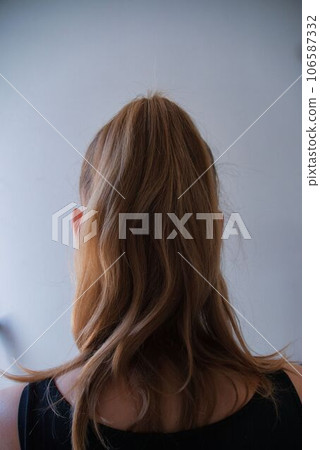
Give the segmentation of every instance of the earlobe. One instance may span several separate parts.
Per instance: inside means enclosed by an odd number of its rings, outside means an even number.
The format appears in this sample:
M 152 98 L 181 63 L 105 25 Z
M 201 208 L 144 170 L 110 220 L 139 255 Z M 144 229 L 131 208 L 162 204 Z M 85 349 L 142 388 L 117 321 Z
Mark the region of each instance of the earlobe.
M 80 221 L 83 215 L 83 212 L 77 208 L 76 207 L 73 211 L 72 220 L 73 229 L 75 233 L 78 233 L 80 224 Z

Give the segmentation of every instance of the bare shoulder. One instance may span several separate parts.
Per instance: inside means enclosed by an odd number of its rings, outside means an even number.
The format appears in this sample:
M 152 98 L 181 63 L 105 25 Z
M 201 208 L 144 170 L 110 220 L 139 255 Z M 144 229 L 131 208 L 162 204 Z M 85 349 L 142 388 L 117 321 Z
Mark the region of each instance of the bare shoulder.
M 17 424 L 19 403 L 22 391 L 26 385 L 24 382 L 23 384 L 19 384 L 0 390 L 0 425 L 1 447 L 10 450 L 18 450 L 20 449 L 18 433 L 18 422 Z
M 70 404 L 74 404 L 74 395 L 73 388 L 76 382 L 81 370 L 80 368 L 77 368 L 55 378 L 55 383 L 58 389 L 63 396 Z
M 302 366 L 297 364 L 287 364 L 285 368 L 284 369 L 287 374 L 291 380 L 298 394 L 301 401 L 302 401 Z

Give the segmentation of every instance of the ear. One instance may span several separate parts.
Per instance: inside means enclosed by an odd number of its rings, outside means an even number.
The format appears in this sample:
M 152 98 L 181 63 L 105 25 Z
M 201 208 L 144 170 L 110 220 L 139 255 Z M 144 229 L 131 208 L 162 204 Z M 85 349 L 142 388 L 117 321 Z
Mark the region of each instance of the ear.
M 83 215 L 83 212 L 77 208 L 75 208 L 72 213 L 72 220 L 73 230 L 75 234 L 77 234 L 79 230 L 80 224 L 81 219 Z

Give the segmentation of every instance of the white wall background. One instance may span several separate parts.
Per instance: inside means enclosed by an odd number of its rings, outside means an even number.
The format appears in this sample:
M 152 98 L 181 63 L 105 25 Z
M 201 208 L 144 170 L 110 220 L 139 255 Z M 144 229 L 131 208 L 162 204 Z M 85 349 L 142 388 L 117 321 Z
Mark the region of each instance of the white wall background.
M 191 114 L 217 157 L 249 126 L 255 121 L 300 74 L 300 2 L 295 0 L 163 1 L 14 1 L 1 1 L 0 12 L 0 73 L 14 86 L 83 154 L 94 133 L 122 106 L 138 94 L 145 94 L 148 89 L 162 89 Z M 252 236 L 251 242 L 234 237 L 226 242 L 224 267 L 234 305 L 277 350 L 289 343 L 288 354 L 295 359 L 301 360 L 301 175 L 300 164 L 301 80 L 299 80 L 217 163 L 222 185 L 222 203 L 225 210 L 240 212 Z M 0 78 L 0 140 L 1 162 L 0 180 L 1 200 L 0 220 L 1 260 L 0 367 L 4 369 L 40 336 L 71 303 L 73 290 L 70 274 L 72 250 L 51 240 L 51 214 L 78 198 L 77 189 L 81 158 L 6 81 Z M 55 365 L 71 357 L 75 352 L 69 327 L 70 310 L 25 353 L 19 362 L 33 368 L 42 368 Z M 254 330 L 242 320 L 245 335 L 252 349 L 262 354 L 274 349 Z

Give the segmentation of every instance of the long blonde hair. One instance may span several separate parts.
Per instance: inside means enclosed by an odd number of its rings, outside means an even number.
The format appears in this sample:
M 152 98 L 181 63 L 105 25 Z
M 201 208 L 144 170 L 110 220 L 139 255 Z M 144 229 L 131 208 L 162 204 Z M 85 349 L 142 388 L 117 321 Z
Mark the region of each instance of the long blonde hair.
M 260 380 L 259 391 L 266 396 L 272 396 L 272 386 L 267 374 L 284 367 L 284 361 L 274 354 L 267 356 L 252 356 L 242 336 L 237 319 L 229 303 L 227 289 L 220 267 L 221 243 L 221 222 L 213 220 L 213 239 L 206 239 L 206 222 L 196 219 L 196 213 L 219 213 L 218 182 L 215 165 L 206 171 L 213 161 L 210 150 L 189 115 L 178 105 L 159 93 L 144 97 L 138 97 L 122 108 L 97 134 L 87 150 L 80 177 L 80 194 L 82 204 L 99 212 L 95 217 L 98 233 L 75 252 L 76 289 L 72 317 L 72 331 L 80 353 L 73 360 L 53 369 L 38 371 L 27 369 L 28 375 L 7 375 L 12 379 L 20 381 L 36 381 L 48 377 L 56 377 L 76 368 L 81 368 L 76 384 L 72 426 L 72 442 L 74 450 L 84 450 L 88 424 L 91 419 L 100 438 L 97 411 L 99 396 L 108 384 L 115 380 L 123 379 L 139 399 L 139 409 L 136 422 L 131 429 L 135 431 L 161 431 L 163 423 L 162 402 L 169 385 L 179 396 L 181 406 L 179 420 L 181 429 L 194 427 L 210 419 L 215 407 L 215 374 L 241 376 L 246 384 L 255 376 Z M 128 232 L 126 239 L 119 239 L 119 213 L 148 213 L 150 220 L 150 235 L 138 235 Z M 194 239 L 187 239 L 179 233 L 172 239 L 166 239 L 174 227 L 167 213 L 175 213 L 179 219 L 186 213 L 193 213 L 185 226 Z M 155 213 L 162 213 L 163 239 L 157 239 L 151 234 L 155 224 Z M 93 218 L 81 225 L 81 233 L 86 233 L 92 225 Z M 204 171 L 205 173 L 184 195 L 179 197 Z M 213 394 L 209 396 L 207 390 L 208 385 L 212 386 Z M 164 368 L 169 369 L 165 380 Z

